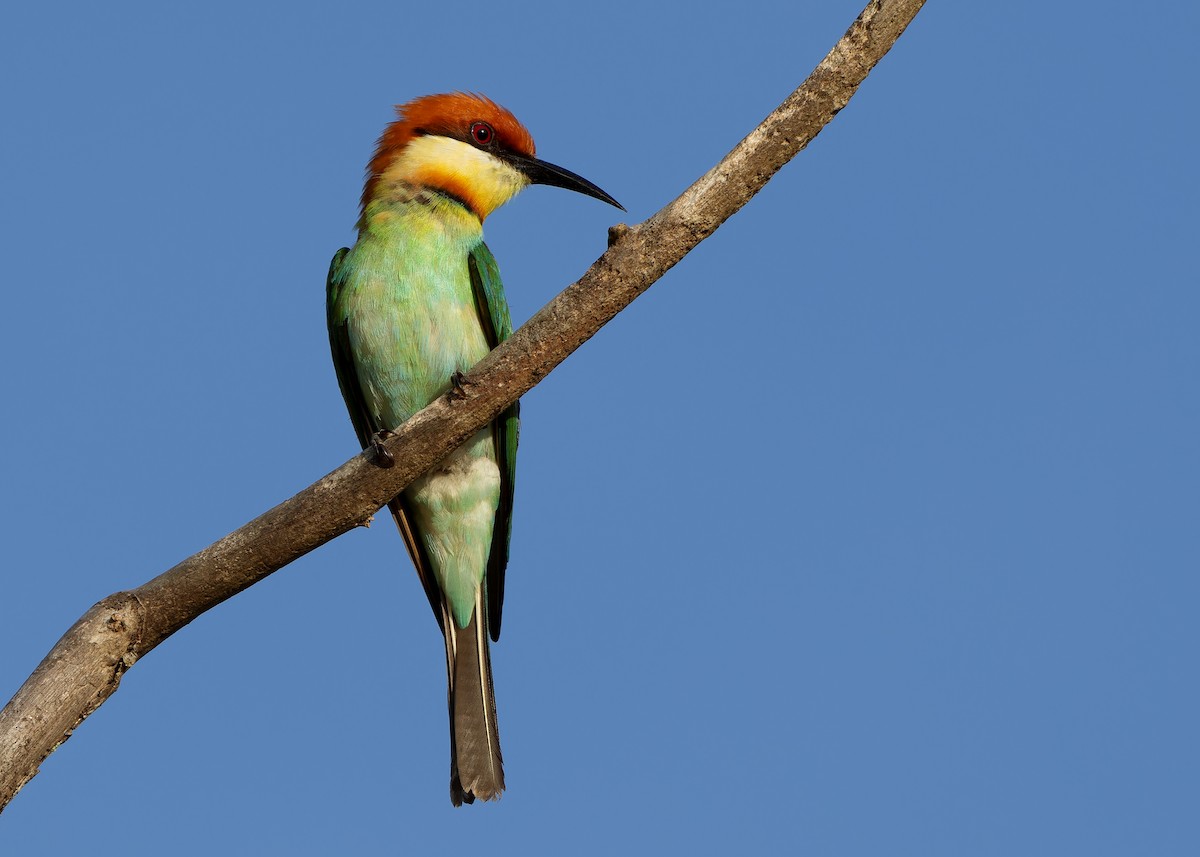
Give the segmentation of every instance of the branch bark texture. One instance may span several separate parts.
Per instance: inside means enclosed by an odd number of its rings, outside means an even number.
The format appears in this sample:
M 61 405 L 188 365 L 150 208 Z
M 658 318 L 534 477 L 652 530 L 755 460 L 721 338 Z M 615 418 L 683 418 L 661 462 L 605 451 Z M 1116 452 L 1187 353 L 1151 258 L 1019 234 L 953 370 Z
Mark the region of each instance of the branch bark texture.
M 839 112 L 920 9 L 924 0 L 873 0 L 804 83 L 713 168 L 673 201 L 642 224 L 610 230 L 610 247 L 583 277 L 556 297 L 466 375 L 465 397 L 442 397 L 401 426 L 386 443 L 396 465 L 384 470 L 360 455 L 221 540 L 132 591 L 116 593 L 93 606 L 64 635 L 0 714 L 0 810 L 37 772 L 39 764 L 117 689 L 122 675 L 139 658 L 196 617 L 306 553 L 365 522 L 389 500 L 531 388 L 746 203 Z

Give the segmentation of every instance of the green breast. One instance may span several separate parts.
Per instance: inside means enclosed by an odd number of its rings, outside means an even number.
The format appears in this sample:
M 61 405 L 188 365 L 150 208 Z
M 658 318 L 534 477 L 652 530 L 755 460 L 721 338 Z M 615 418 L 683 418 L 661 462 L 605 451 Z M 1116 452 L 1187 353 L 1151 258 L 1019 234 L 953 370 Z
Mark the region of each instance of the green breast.
M 489 351 L 474 297 L 467 260 L 470 250 L 482 239 L 479 223 L 472 215 L 423 206 L 377 218 L 370 229 L 364 232 L 344 262 L 347 272 L 342 300 L 358 377 L 369 410 L 386 426 L 397 426 L 448 389 L 452 373 L 469 369 Z

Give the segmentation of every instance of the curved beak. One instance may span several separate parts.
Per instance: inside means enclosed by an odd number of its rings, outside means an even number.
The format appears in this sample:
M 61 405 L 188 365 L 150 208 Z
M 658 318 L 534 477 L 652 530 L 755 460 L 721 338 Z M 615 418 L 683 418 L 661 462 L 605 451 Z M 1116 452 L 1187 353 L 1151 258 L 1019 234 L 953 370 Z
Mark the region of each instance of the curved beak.
M 553 186 L 575 191 L 598 199 L 625 211 L 624 207 L 605 191 L 586 179 L 562 167 L 534 158 L 530 158 L 506 152 L 505 158 L 528 178 L 531 183 Z

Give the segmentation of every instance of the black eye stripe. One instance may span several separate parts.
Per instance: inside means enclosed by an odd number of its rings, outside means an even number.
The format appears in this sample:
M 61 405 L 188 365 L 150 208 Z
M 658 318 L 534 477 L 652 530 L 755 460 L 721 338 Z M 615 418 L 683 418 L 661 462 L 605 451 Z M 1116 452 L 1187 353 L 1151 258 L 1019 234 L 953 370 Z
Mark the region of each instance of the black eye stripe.
M 468 132 L 467 141 L 479 146 L 489 146 L 496 142 L 496 135 L 494 129 L 488 122 L 474 122 Z M 458 137 L 458 133 L 453 133 L 449 129 L 441 130 L 422 128 L 414 128 L 412 133 L 415 138 L 429 135 Z

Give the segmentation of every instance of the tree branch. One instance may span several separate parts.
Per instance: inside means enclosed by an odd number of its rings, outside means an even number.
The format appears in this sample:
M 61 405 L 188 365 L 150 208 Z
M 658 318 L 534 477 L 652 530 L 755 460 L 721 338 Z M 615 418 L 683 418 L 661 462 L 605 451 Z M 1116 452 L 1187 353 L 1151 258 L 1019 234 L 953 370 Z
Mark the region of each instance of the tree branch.
M 385 444 L 396 465 L 383 470 L 361 454 L 285 502 L 140 587 L 110 596 L 89 609 L 63 636 L 0 714 L 0 811 L 37 772 L 39 764 L 117 689 L 122 674 L 147 652 L 202 613 L 319 546 L 368 521 L 377 510 L 532 387 L 747 202 L 844 107 L 875 64 L 884 56 L 922 6 L 925 0 L 873 0 L 803 84 L 711 170 L 651 218 L 634 227 L 617 226 L 610 233 L 610 247 L 580 280 L 568 287 L 466 375 L 464 399 L 443 396 L 402 425 Z

